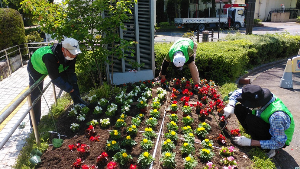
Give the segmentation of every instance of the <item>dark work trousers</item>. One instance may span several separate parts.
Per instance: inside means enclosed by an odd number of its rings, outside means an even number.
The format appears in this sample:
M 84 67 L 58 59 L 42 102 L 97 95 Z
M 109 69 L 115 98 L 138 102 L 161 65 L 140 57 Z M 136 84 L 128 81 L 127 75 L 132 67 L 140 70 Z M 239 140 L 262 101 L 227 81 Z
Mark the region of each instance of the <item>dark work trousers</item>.
M 74 103 L 75 104 L 79 104 L 83 103 L 80 96 L 77 82 L 77 78 L 75 73 L 68 73 L 67 69 L 66 71 L 60 73 L 60 78 L 61 76 L 63 80 L 68 82 L 72 86 L 74 90 L 70 95 Z M 31 86 L 43 75 L 34 70 L 31 70 L 28 65 L 27 69 L 29 74 L 29 85 Z M 41 116 L 41 98 L 40 98 L 33 107 L 34 115 L 35 113 L 35 118 L 37 125 L 39 124 Z M 43 82 L 41 82 L 38 87 L 35 88 L 31 93 L 31 97 L 32 103 L 40 95 L 43 89 Z M 30 115 L 29 114 L 30 120 L 30 124 L 32 128 L 32 124 Z
M 252 115 L 252 111 L 249 109 L 245 107 L 240 104 L 236 104 L 234 112 L 240 123 L 245 130 L 247 134 L 251 135 L 252 139 L 257 140 L 270 140 L 271 138 L 271 136 L 269 132 L 270 126 L 271 125 L 267 123 L 261 119 L 261 118 L 254 115 Z

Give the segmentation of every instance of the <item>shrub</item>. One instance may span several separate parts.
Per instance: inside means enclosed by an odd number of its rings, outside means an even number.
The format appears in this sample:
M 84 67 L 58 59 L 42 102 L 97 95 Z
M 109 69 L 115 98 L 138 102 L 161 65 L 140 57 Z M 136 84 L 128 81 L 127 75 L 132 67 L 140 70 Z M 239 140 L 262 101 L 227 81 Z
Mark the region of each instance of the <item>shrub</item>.
M 263 21 L 259 19 L 254 19 L 254 23 L 255 25 L 260 24 L 258 23 Z
M 13 9 L 7 8 L 0 8 L 0 35 L 1 39 L 0 44 L 0 50 L 17 45 L 23 44 L 25 41 L 25 31 L 23 21 L 21 16 L 19 12 Z

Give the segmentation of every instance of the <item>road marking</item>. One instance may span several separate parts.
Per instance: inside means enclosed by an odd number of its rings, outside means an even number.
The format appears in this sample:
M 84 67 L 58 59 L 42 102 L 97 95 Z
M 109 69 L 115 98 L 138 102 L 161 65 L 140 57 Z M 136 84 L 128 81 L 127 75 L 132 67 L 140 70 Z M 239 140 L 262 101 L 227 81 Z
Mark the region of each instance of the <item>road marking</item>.
M 28 100 L 25 98 L 13 112 L 0 124 L 0 131 L 4 130 L 3 129 L 6 125 L 13 117 L 26 102 Z M 1 110 L 0 115 L 7 109 L 22 95 L 29 87 L 28 85 L 24 90 L 17 95 L 12 101 Z

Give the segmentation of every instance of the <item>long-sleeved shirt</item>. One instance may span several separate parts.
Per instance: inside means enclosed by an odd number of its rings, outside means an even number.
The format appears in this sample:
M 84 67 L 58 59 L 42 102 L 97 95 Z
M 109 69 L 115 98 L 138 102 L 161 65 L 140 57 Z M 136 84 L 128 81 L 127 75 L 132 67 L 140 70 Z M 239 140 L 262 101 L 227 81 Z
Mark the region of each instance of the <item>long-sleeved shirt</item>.
M 287 137 L 284 131 L 290 127 L 291 121 L 290 117 L 285 113 L 282 111 L 275 111 L 269 118 L 270 127 L 269 132 L 271 136 L 271 140 L 260 140 L 261 148 L 264 149 L 277 149 L 282 148 L 285 144 Z M 239 90 L 235 90 L 229 98 L 229 105 L 235 106 L 235 104 L 239 101 L 235 100 L 242 94 L 242 89 L 237 89 Z M 276 100 L 276 96 L 273 95 L 273 97 L 266 105 L 261 107 L 260 109 L 256 110 L 256 116 L 260 118 L 261 114 L 268 106 L 270 104 Z

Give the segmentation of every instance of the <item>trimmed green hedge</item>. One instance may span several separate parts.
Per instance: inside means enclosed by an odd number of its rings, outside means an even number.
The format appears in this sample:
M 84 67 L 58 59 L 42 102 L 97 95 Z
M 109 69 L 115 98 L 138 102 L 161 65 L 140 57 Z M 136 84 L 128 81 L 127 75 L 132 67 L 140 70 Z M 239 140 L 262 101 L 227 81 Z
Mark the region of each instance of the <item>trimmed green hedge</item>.
M 297 55 L 300 45 L 300 36 L 294 36 L 287 33 L 281 34 L 250 35 L 244 35 L 240 34 L 227 36 L 226 41 L 220 42 L 199 43 L 197 50 L 196 59 L 195 61 L 200 74 L 200 78 L 211 79 L 218 83 L 222 84 L 226 82 L 235 80 L 240 76 L 244 74 L 246 70 L 253 68 L 262 64 L 280 59 Z M 156 43 L 154 48 L 156 59 L 156 67 L 159 71 L 164 57 L 167 55 L 172 43 Z M 182 75 L 186 77 L 191 77 L 189 70 L 186 65 Z M 168 70 L 168 74 L 171 78 L 174 74 L 174 70 L 172 70 L 172 66 L 169 66 Z
M 0 45 L 0 50 L 17 45 L 25 43 L 25 31 L 23 21 L 21 16 L 19 12 L 13 9 L 7 8 L 0 8 L 0 40 L 1 38 Z

